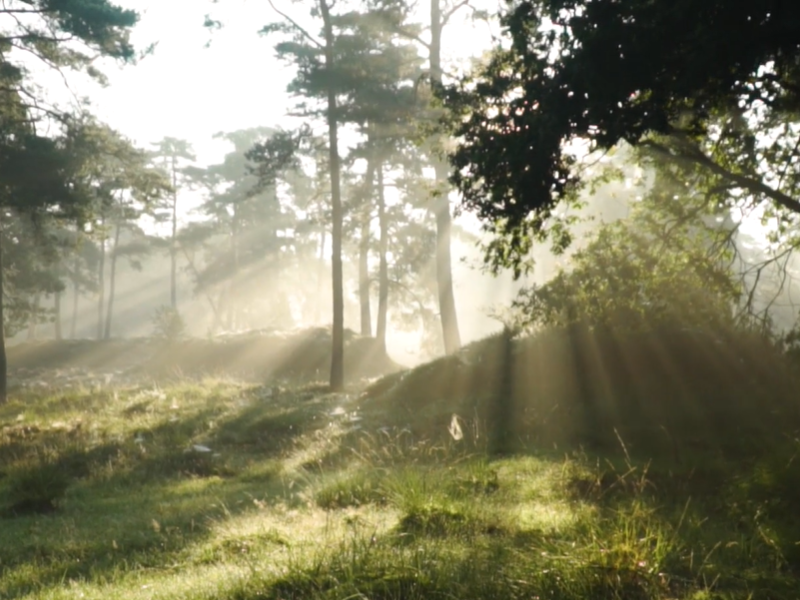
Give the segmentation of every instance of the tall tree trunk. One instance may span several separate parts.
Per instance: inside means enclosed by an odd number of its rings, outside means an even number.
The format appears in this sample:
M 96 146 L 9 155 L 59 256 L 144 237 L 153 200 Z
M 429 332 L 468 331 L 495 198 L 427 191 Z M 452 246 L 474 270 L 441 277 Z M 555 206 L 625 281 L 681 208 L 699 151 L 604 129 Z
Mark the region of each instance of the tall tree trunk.
M 31 341 L 36 339 L 40 305 L 41 299 L 41 294 L 37 292 L 34 297 L 34 300 L 29 319 L 29 326 L 26 340 Z
M 238 292 L 240 272 L 239 245 L 239 220 L 235 203 L 233 209 L 231 236 L 232 268 L 232 274 L 228 292 L 228 305 L 229 309 L 227 327 L 229 332 L 233 331 L 237 324 L 236 316 L 240 306 L 240 300 Z
M 78 278 L 79 258 L 76 256 L 74 263 L 73 284 L 73 302 L 70 329 L 70 339 L 75 339 L 77 323 L 79 302 L 80 286 Z
M 172 156 L 172 182 L 173 186 L 172 207 L 172 230 L 170 254 L 171 256 L 171 272 L 170 293 L 171 307 L 177 311 L 177 200 L 177 189 L 175 156 Z
M 204 294 L 208 302 L 213 314 L 212 331 L 216 331 L 216 328 L 219 326 L 220 320 L 219 308 L 208 291 L 204 291 Z M 192 257 L 185 248 L 182 248 L 183 254 L 187 264 L 187 267 L 198 280 L 200 279 L 198 271 Z
M 438 196 L 434 198 L 433 208 L 436 220 L 436 270 L 439 308 L 446 354 L 455 352 L 460 348 L 461 343 L 453 290 L 451 248 L 451 218 L 449 202 L 448 165 L 438 158 L 434 162 Z M 431 0 L 431 40 L 429 54 L 431 83 L 434 88 L 442 85 L 441 53 L 442 19 L 440 0 Z
M 386 353 L 386 341 L 389 285 L 387 255 L 388 243 L 388 220 L 386 212 L 385 191 L 382 162 L 377 165 L 378 213 L 380 233 L 379 246 L 379 297 L 376 336 L 380 350 Z
M 369 256 L 372 195 L 374 171 L 374 160 L 371 154 L 368 158 L 367 171 L 365 178 L 365 190 L 361 218 L 361 227 L 359 249 L 359 291 L 361 326 L 361 336 L 372 336 L 370 295 L 369 266 L 368 262 Z
M 103 338 L 103 319 L 105 299 L 105 234 L 104 230 L 105 222 L 105 217 L 101 215 L 101 228 L 100 251 L 98 273 L 98 285 L 97 328 L 97 339 L 100 340 Z
M 344 305 L 342 256 L 343 212 L 340 185 L 340 159 L 338 149 L 338 115 L 336 94 L 332 83 L 328 86 L 327 101 L 327 121 L 329 137 L 329 165 L 331 185 L 332 217 L 332 271 L 333 303 L 332 358 L 331 364 L 330 385 L 331 391 L 341 391 L 344 387 Z M 333 73 L 334 65 L 334 35 L 328 0 L 319 0 L 320 13 L 323 19 L 325 43 L 325 66 L 328 73 Z
M 370 219 L 366 210 L 361 217 L 361 227 L 359 245 L 359 292 L 360 314 L 360 331 L 362 336 L 372 337 L 370 294 L 369 267 L 368 261 L 369 254 Z
M 111 336 L 114 300 L 115 299 L 116 267 L 118 255 L 118 251 L 121 229 L 119 223 L 116 223 L 115 230 L 113 253 L 111 259 L 109 279 L 109 293 L 104 334 L 104 339 L 108 340 Z
M 54 294 L 54 333 L 55 339 L 59 341 L 63 339 L 62 330 L 62 312 L 61 308 L 62 290 L 56 290 Z
M 4 282 L 3 251 L 4 236 L 2 229 L 2 223 L 0 223 L 0 405 L 5 404 L 8 398 L 7 371 L 7 356 L 5 344 L 5 330 L 4 307 Z

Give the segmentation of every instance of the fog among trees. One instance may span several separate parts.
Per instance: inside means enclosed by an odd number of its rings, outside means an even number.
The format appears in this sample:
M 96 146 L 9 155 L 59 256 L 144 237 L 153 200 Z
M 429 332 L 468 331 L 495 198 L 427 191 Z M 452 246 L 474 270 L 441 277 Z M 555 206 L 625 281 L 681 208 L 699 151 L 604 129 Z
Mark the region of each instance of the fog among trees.
M 0 6 L 0 598 L 403 598 L 795 599 L 800 585 L 800 257 L 800 3 L 786 0 L 462 0 L 266 0 L 4 0 Z

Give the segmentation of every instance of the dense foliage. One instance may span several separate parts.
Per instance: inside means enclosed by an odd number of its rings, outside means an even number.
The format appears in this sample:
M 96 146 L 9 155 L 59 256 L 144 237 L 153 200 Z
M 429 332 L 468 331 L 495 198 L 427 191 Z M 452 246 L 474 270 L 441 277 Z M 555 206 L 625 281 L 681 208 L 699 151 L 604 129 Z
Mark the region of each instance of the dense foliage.
M 683 162 L 695 168 L 705 189 L 723 186 L 734 200 L 765 201 L 797 213 L 799 209 L 796 168 L 798 145 L 797 109 L 800 104 L 800 6 L 795 3 L 715 0 L 701 3 L 674 0 L 602 2 L 575 0 L 532 0 L 512 4 L 502 16 L 505 38 L 488 61 L 446 96 L 458 115 L 454 132 L 461 142 L 452 156 L 453 178 L 467 207 L 474 209 L 492 229 L 510 240 L 511 256 L 500 259 L 513 263 L 516 252 L 526 252 L 530 235 L 548 226 L 554 204 L 574 198 L 586 181 L 585 152 L 607 150 L 623 141 L 657 150 L 663 160 Z

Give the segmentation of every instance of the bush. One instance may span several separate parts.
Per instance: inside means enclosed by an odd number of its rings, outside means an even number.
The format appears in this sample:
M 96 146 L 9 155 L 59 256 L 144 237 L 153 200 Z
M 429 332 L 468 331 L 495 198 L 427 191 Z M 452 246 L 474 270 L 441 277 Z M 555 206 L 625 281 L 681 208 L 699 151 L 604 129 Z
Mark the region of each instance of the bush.
M 171 341 L 182 339 L 186 334 L 186 327 L 183 319 L 177 309 L 167 306 L 161 306 L 156 311 L 153 320 L 155 337 L 157 337 Z

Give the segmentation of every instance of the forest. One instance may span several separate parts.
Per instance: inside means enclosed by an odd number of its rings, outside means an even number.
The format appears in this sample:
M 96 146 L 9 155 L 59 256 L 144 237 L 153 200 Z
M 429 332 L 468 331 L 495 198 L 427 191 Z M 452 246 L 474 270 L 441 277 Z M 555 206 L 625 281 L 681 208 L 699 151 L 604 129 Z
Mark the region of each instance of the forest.
M 452 599 L 797 600 L 800 595 L 800 243 L 800 4 L 781 0 L 425 0 L 161 0 L 4 0 L 0 6 L 0 599 Z

